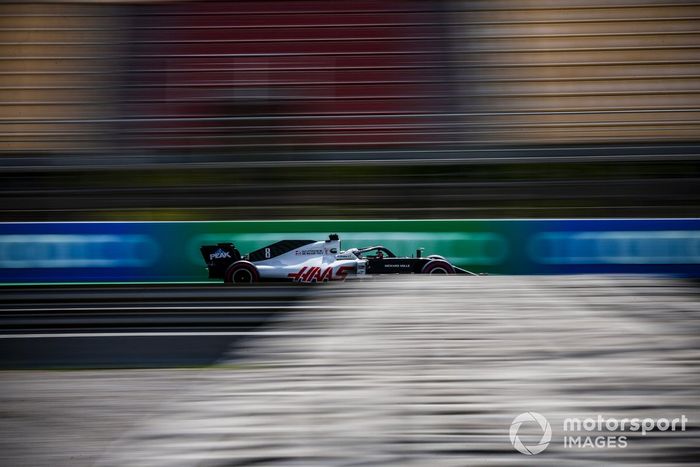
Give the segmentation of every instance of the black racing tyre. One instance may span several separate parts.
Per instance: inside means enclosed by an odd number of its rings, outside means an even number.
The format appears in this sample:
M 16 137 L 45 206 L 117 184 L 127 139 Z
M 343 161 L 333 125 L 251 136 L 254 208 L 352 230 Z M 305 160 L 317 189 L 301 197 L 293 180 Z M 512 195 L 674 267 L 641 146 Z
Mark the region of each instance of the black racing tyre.
M 260 278 L 258 270 L 253 263 L 243 260 L 232 263 L 225 272 L 224 282 L 236 284 L 249 284 L 259 282 Z
M 455 274 L 456 271 L 452 265 L 446 261 L 442 260 L 435 259 L 428 262 L 423 268 L 421 272 L 423 274 L 446 275 L 451 274 Z

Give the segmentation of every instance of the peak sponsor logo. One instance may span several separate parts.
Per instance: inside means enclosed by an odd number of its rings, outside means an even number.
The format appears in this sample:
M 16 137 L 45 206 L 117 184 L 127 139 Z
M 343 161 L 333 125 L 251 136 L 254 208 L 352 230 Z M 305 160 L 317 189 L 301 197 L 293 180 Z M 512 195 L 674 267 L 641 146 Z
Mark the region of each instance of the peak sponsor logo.
M 289 278 L 296 282 L 303 282 L 307 283 L 316 282 L 326 282 L 332 280 L 344 280 L 349 272 L 355 269 L 351 266 L 343 266 L 339 267 L 334 276 L 333 271 L 333 267 L 328 267 L 324 268 L 318 267 L 305 267 L 307 266 L 301 268 L 298 272 L 288 274 Z
M 220 248 L 215 252 L 209 255 L 209 260 L 216 259 L 231 258 L 230 254 L 222 249 Z

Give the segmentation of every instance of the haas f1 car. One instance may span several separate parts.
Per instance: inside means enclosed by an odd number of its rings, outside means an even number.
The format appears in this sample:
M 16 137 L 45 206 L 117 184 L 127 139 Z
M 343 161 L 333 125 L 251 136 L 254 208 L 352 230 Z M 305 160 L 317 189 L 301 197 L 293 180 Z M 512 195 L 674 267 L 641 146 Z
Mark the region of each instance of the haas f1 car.
M 227 283 L 252 283 L 264 281 L 291 281 L 305 283 L 316 283 L 339 280 L 343 280 L 347 277 L 381 274 L 474 274 L 451 264 L 443 256 L 433 255 L 422 257 L 420 248 L 414 257 L 398 257 L 382 245 L 363 248 L 352 248 L 341 252 L 339 236 L 332 233 L 327 241 L 303 240 L 282 240 L 259 249 L 242 256 L 232 243 L 223 243 L 201 246 L 201 253 L 207 265 L 210 279 L 222 279 Z

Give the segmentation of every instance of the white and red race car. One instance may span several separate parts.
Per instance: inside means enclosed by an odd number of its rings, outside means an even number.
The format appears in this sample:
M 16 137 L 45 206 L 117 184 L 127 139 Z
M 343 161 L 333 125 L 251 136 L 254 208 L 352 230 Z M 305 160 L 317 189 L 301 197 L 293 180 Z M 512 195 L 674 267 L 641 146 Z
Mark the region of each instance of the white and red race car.
M 363 248 L 352 248 L 341 252 L 340 240 L 338 234 L 331 234 L 326 241 L 302 240 L 282 240 L 244 255 L 239 252 L 232 243 L 222 243 L 202 246 L 201 251 L 211 279 L 222 279 L 227 283 L 252 283 L 264 281 L 290 281 L 306 283 L 315 283 L 342 280 L 349 276 L 361 276 L 379 274 L 475 274 L 455 266 L 441 256 L 435 255 L 423 257 L 419 248 L 414 257 L 398 257 L 382 245 Z

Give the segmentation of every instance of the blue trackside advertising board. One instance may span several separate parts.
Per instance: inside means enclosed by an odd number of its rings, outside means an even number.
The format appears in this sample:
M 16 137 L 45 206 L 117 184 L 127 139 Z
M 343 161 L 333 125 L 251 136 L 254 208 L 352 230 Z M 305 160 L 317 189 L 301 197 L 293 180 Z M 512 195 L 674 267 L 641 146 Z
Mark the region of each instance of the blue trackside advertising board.
M 0 283 L 143 282 L 208 282 L 204 261 L 199 252 L 200 245 L 232 241 L 243 254 L 282 239 L 326 239 L 329 233 L 339 233 L 343 248 L 383 245 L 400 255 L 413 255 L 417 248 L 424 248 L 425 254 L 443 255 L 456 265 L 472 271 L 493 274 L 556 274 L 621 273 L 668 274 L 700 277 L 700 219 L 546 219 L 541 220 L 361 220 L 179 222 L 120 222 L 0 223 Z

